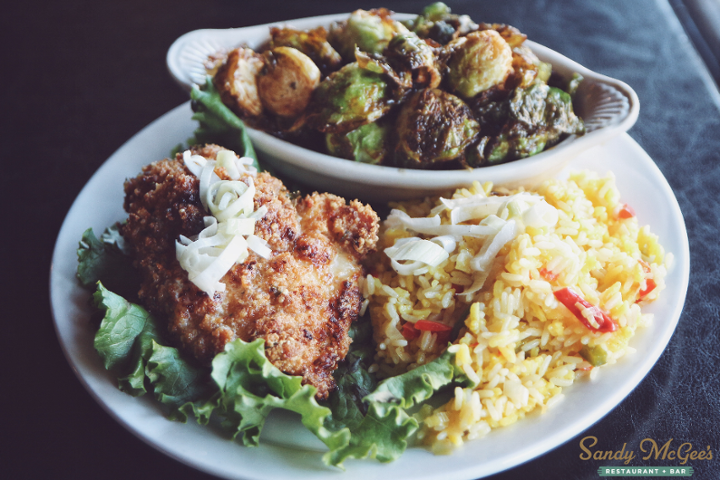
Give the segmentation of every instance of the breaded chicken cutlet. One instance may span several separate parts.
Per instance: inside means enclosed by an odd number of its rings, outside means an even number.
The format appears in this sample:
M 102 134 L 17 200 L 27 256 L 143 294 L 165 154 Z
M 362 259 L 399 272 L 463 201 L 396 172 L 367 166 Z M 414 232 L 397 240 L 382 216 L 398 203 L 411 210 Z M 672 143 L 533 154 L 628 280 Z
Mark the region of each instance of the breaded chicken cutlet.
M 129 218 L 120 231 L 132 250 L 134 266 L 143 277 L 139 297 L 149 310 L 167 320 L 168 331 L 181 347 L 206 364 L 231 341 L 240 338 L 246 341 L 264 338 L 267 358 L 284 373 L 303 376 L 303 382 L 317 387 L 317 398 L 326 398 L 335 385 L 332 373 L 347 353 L 350 342 L 348 331 L 350 325 L 358 316 L 362 300 L 357 281 L 363 274 L 360 260 L 376 247 L 379 218 L 371 207 L 330 194 L 314 194 L 293 200 L 280 180 L 266 173 L 259 173 L 254 180 L 256 191 L 254 198 L 255 209 L 265 206 L 268 212 L 256 223 L 255 234 L 267 242 L 272 253 L 267 260 L 253 253 L 242 263 L 237 264 L 221 279 L 227 289 L 209 296 L 190 281 L 176 258 L 176 241 L 180 235 L 194 236 L 204 228 L 203 217 L 209 215 L 199 199 L 199 179 L 184 166 L 182 155 L 148 165 L 137 177 L 126 182 L 124 207 Z M 213 160 L 221 147 L 209 145 L 191 152 Z M 216 167 L 216 173 L 224 179 L 225 171 Z

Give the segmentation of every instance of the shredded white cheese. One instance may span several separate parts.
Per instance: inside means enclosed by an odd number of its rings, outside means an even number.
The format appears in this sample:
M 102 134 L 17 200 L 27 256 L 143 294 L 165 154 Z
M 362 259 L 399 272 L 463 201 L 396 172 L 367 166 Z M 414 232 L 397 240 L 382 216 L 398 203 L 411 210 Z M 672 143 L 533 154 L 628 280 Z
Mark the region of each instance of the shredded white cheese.
M 252 159 L 246 157 L 240 158 L 230 150 L 221 150 L 217 156 L 217 161 L 208 160 L 187 150 L 183 154 L 183 160 L 187 168 L 200 180 L 199 193 L 202 204 L 213 215 L 204 217 L 205 228 L 195 237 L 189 238 L 181 235 L 176 244 L 176 256 L 182 268 L 187 271 L 189 280 L 209 295 L 224 291 L 226 287 L 220 280 L 235 264 L 243 262 L 249 255 L 249 249 L 264 258 L 269 258 L 272 252 L 264 240 L 254 235 L 255 223 L 268 212 L 265 206 L 253 211 L 255 189 L 253 179 L 257 172 L 252 165 Z M 231 180 L 222 180 L 215 172 L 215 168 L 223 168 Z M 248 182 L 240 180 L 243 174 L 250 174 L 244 179 Z
M 384 252 L 391 260 L 391 264 L 396 271 L 402 275 L 408 275 L 425 265 L 434 266 L 438 266 L 449 257 L 449 252 L 442 246 L 435 242 L 414 237 L 399 239 L 393 246 L 385 249 Z M 400 264 L 399 261 L 411 261 L 411 263 Z M 454 250 L 454 241 L 451 248 Z
M 473 284 L 460 294 L 470 297 L 482 288 L 491 271 L 501 249 L 529 227 L 539 228 L 554 226 L 558 223 L 558 211 L 537 194 L 522 192 L 514 195 L 487 197 L 483 194 L 462 198 L 448 199 L 440 198 L 441 205 L 431 211 L 432 217 L 414 218 L 400 210 L 392 210 L 385 223 L 389 228 L 400 227 L 431 238 L 410 237 L 397 240 L 394 246 L 385 250 L 395 271 L 401 275 L 419 274 L 426 271 L 428 266 L 439 266 L 455 249 L 462 236 L 484 238 L 485 242 L 479 252 L 469 261 L 473 274 Z M 447 210 L 451 225 L 443 225 L 440 216 L 443 211 Z

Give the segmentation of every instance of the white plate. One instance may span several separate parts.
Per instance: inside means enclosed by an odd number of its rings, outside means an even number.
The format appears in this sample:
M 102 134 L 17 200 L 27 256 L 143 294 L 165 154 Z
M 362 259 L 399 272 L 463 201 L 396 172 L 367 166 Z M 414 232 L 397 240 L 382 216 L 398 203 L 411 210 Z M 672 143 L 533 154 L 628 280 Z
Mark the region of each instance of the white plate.
M 623 82 L 592 71 L 557 52 L 528 40 L 524 43 L 542 60 L 553 65 L 553 71 L 568 79 L 575 71 L 584 77 L 573 102 L 576 113 L 583 118 L 587 131 L 582 137 L 570 136 L 551 148 L 527 158 L 501 164 L 472 169 L 436 170 L 408 169 L 350 161 L 300 147 L 259 130 L 249 128 L 248 132 L 257 151 L 264 155 L 266 163 L 275 170 L 321 191 L 330 191 L 367 200 L 381 200 L 417 198 L 454 188 L 476 180 L 490 181 L 512 187 L 523 185 L 529 187 L 556 175 L 580 152 L 628 130 L 638 118 L 639 100 L 633 89 Z M 206 76 L 204 64 L 208 56 L 222 49 L 230 49 L 243 45 L 256 49 L 269 40 L 269 27 L 278 23 L 239 28 L 194 30 L 181 36 L 169 48 L 166 59 L 169 71 L 180 85 L 189 90 L 193 83 L 203 84 Z M 289 20 L 281 24 L 300 29 L 307 29 L 320 26 L 329 27 L 332 22 L 346 20 L 348 13 Z M 415 18 L 416 15 L 398 13 L 393 16 L 398 20 Z
M 278 479 L 282 478 L 311 479 L 333 477 L 345 480 L 385 477 L 396 479 L 464 479 L 477 478 L 505 470 L 543 454 L 585 430 L 619 404 L 640 382 L 653 366 L 667 345 L 681 314 L 689 278 L 689 250 L 684 222 L 676 199 L 666 180 L 649 156 L 626 134 L 585 152 L 574 161 L 572 169 L 592 169 L 602 174 L 613 170 L 624 202 L 633 206 L 641 223 L 650 225 L 666 249 L 675 255 L 675 265 L 667 277 L 667 289 L 658 301 L 645 308 L 656 315 L 651 327 L 640 331 L 630 344 L 639 351 L 602 371 L 595 382 L 584 381 L 566 389 L 566 399 L 543 415 L 533 415 L 509 427 L 495 430 L 482 439 L 469 442 L 450 456 L 435 456 L 424 449 L 411 448 L 396 462 L 384 465 L 374 461 L 347 461 L 345 472 L 322 465 L 321 457 L 322 444 L 289 415 L 275 415 L 270 418 L 260 447 L 252 449 L 230 441 L 216 428 L 201 427 L 193 422 L 182 424 L 166 420 L 149 397 L 133 398 L 117 390 L 113 378 L 104 370 L 92 344 L 93 330 L 89 323 L 88 293 L 80 287 L 75 278 L 77 244 L 84 230 L 91 226 L 98 235 L 112 223 L 123 219 L 123 181 L 138 174 L 142 166 L 165 157 L 173 147 L 190 136 L 195 127 L 188 102 L 167 113 L 132 138 L 102 165 L 79 194 L 62 225 L 54 251 L 50 280 L 51 299 L 58 337 L 70 364 L 86 388 L 107 411 L 129 430 L 154 447 L 186 464 L 219 476 L 231 479 Z

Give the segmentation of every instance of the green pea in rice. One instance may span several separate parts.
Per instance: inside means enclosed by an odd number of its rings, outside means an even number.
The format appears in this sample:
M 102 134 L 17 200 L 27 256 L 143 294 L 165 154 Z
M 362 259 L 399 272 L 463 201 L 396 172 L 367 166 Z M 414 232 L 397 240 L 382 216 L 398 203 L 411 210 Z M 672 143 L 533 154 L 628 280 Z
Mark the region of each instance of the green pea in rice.
M 463 236 L 447 260 L 435 267 L 426 266 L 409 275 L 396 274 L 382 250 L 393 245 L 396 239 L 417 235 L 402 226 L 384 229 L 379 252 L 362 286 L 372 320 L 377 347 L 376 362 L 371 368 L 381 376 L 393 376 L 434 360 L 447 348 L 447 341 L 432 331 L 420 331 L 416 339 L 403 336 L 403 324 L 429 320 L 451 326 L 464 319 L 464 325 L 450 349 L 456 353 L 456 362 L 477 385 L 474 389 L 457 387 L 452 400 L 437 409 L 424 405 L 419 414 L 422 421 L 420 438 L 437 453 L 447 453 L 467 440 L 481 437 L 497 427 L 509 425 L 537 408 L 543 411 L 562 398 L 562 390 L 580 377 L 597 375 L 597 370 L 579 352 L 592 351 L 609 366 L 633 349 L 627 344 L 637 328 L 649 324 L 652 314 L 643 314 L 640 305 L 655 299 L 665 286 L 666 266 L 671 260 L 648 227 L 640 227 L 635 217 L 621 219 L 616 214 L 622 206 L 613 176 L 601 178 L 591 172 L 578 172 L 566 180 L 549 180 L 534 191 L 559 211 L 555 227 L 526 228 L 500 250 L 483 288 L 467 298 L 460 294 L 474 284 L 471 262 L 483 246 L 484 239 Z M 554 290 L 569 286 L 610 315 L 618 327 L 616 331 L 603 333 L 589 329 L 552 295 Z M 438 198 L 393 205 L 413 217 L 428 217 L 440 213 L 443 225 L 451 222 Z M 475 183 L 471 188 L 457 190 L 452 197 L 491 196 L 492 184 Z M 640 298 L 651 278 L 657 287 Z

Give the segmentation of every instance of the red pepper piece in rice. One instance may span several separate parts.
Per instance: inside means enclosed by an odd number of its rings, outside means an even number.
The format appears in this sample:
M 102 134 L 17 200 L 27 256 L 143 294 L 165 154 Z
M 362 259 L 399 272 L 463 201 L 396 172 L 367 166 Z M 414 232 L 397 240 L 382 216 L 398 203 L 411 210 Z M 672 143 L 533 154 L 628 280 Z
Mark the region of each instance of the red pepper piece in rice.
M 579 320 L 590 330 L 602 332 L 616 332 L 617 326 L 613 320 L 604 312 L 599 308 L 591 304 L 574 291 L 567 286 L 554 292 L 555 297 Z M 581 309 L 578 305 L 592 310 L 594 319 L 598 326 L 595 326 L 584 316 Z
M 450 338 L 452 327 L 444 324 L 427 320 L 420 320 L 415 323 L 414 327 L 420 331 L 429 331 L 437 334 L 437 341 L 439 344 L 448 342 Z
M 651 278 L 646 278 L 645 280 L 646 284 L 646 288 L 639 290 L 638 295 L 638 299 L 637 297 L 636 303 L 642 301 L 644 298 L 646 296 L 656 288 L 657 286 L 656 282 Z M 639 261 L 646 275 L 651 272 L 650 266 L 643 260 L 639 260 Z
M 417 338 L 420 336 L 420 332 L 411 322 L 407 322 L 403 324 L 401 332 L 403 336 L 406 340 L 412 340 Z
M 633 208 L 626 204 L 622 204 L 617 211 L 616 216 L 621 219 L 626 219 L 631 218 L 636 216 L 636 215 Z

